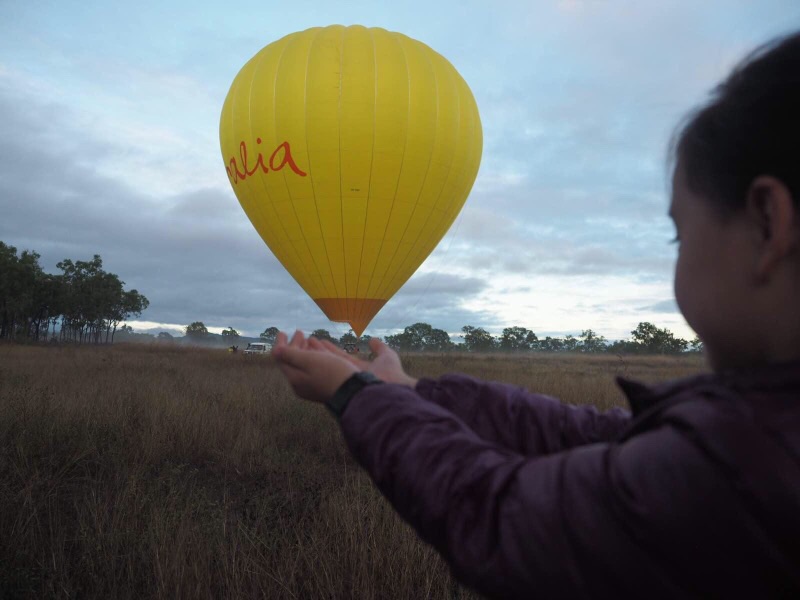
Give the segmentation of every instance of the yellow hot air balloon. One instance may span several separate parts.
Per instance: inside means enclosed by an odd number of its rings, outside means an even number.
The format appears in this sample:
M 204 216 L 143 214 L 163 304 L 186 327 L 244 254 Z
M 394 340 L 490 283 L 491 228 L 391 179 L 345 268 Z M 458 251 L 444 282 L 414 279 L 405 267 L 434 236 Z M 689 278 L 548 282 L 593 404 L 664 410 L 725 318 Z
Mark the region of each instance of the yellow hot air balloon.
M 448 61 L 426 45 L 401 34 L 378 28 L 332 26 L 293 33 L 267 46 L 248 61 L 234 79 L 223 106 L 220 123 L 221 150 L 231 185 L 248 218 L 276 257 L 332 321 L 347 322 L 359 336 L 379 310 L 412 275 L 449 229 L 464 203 L 477 175 L 482 151 L 482 130 L 476 102 L 465 81 Z

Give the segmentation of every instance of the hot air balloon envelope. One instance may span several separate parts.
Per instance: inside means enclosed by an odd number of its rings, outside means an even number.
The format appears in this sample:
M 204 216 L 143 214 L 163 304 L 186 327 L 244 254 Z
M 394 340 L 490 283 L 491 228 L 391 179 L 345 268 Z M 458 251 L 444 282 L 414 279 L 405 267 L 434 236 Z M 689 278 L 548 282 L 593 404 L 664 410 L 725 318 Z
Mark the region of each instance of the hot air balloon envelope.
M 275 256 L 332 321 L 347 322 L 359 336 L 373 317 L 424 261 L 451 226 L 462 207 L 477 175 L 482 149 L 482 130 L 476 103 L 465 81 L 447 60 L 427 46 L 404 35 L 377 28 L 332 26 L 293 33 L 267 46 L 248 61 L 234 79 L 223 106 L 220 124 L 221 151 L 231 185 L 247 216 Z

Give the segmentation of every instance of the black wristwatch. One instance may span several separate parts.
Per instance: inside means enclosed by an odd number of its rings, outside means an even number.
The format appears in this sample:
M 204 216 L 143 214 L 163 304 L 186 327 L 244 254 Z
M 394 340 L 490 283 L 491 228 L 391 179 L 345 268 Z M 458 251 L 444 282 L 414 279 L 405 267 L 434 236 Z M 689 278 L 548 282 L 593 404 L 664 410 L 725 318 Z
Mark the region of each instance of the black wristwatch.
M 344 382 L 336 392 L 332 398 L 325 403 L 326 407 L 338 418 L 342 416 L 350 400 L 355 394 L 368 385 L 379 384 L 384 382 L 371 373 L 366 371 L 362 371 L 354 374 Z

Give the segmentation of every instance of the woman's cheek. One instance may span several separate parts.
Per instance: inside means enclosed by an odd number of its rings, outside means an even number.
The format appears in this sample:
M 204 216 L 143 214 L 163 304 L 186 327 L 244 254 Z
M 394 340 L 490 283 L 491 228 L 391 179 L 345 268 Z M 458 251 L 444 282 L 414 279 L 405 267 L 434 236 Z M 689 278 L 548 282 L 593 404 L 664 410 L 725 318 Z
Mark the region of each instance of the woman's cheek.
M 680 311 L 684 318 L 693 330 L 701 336 L 702 324 L 698 322 L 699 320 L 698 308 L 694 299 L 698 297 L 697 282 L 693 282 L 689 271 L 689 267 L 679 254 L 676 264 L 674 282 L 674 291 L 676 302 Z
M 674 285 L 673 285 L 676 302 L 681 312 L 688 321 L 686 313 L 687 306 L 684 294 L 685 288 L 685 284 L 684 267 L 682 263 L 680 254 L 676 262 L 674 277 Z

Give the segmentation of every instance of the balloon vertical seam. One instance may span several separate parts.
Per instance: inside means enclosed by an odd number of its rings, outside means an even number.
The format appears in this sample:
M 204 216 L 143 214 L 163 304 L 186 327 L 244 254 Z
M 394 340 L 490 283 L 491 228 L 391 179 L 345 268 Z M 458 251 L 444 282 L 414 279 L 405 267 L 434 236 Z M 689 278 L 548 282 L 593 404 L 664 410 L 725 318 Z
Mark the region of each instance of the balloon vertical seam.
M 275 206 L 268 191 L 265 180 L 259 177 L 263 191 L 268 200 L 266 203 L 258 202 L 253 203 L 257 212 L 263 216 L 265 215 L 264 204 L 268 205 L 271 209 L 276 221 L 285 235 L 291 249 L 294 253 L 299 266 L 305 271 L 306 270 L 300 253 L 294 243 L 291 239 L 282 220 L 277 217 Z M 260 53 L 250 78 L 248 94 L 248 130 L 252 131 L 252 91 L 253 83 L 265 57 L 265 53 Z M 289 45 L 288 40 L 284 45 L 276 65 L 276 78 L 283 55 Z M 264 219 L 265 223 L 268 220 Z
M 240 192 L 246 199 L 247 208 L 237 193 L 237 198 L 247 214 L 252 211 L 259 215 L 263 215 L 261 203 L 252 199 L 250 193 L 244 185 Z M 231 107 L 229 114 L 231 121 L 234 121 L 235 112 L 233 107 L 240 90 L 243 86 L 243 81 L 239 80 L 237 76 L 229 93 L 231 101 Z M 256 231 L 263 240 L 264 236 L 260 230 L 256 227 Z M 248 94 L 248 112 L 250 99 Z M 272 248 L 268 242 L 267 245 L 272 251 Z M 286 233 L 284 228 L 284 234 Z M 233 126 L 231 129 L 234 130 Z M 252 77 L 251 82 L 252 85 Z
M 314 172 L 311 166 L 311 154 L 309 150 L 307 118 L 308 108 L 307 94 L 308 88 L 308 73 L 312 52 L 317 39 L 325 29 L 319 27 L 316 31 L 308 47 L 308 54 L 306 60 L 306 68 L 304 78 L 304 85 L 303 108 L 306 124 L 305 130 L 306 138 L 306 152 L 309 164 L 308 168 L 310 184 L 312 188 L 313 200 L 321 235 L 323 245 L 326 250 L 325 255 L 329 270 L 331 282 L 333 286 L 333 298 L 339 294 L 336 285 L 336 279 L 334 275 L 328 252 L 327 243 L 322 227 L 322 220 L 319 214 L 319 210 L 314 183 Z M 324 277 L 315 257 L 315 253 L 309 248 L 312 259 L 320 277 L 323 282 L 323 288 L 328 292 L 328 287 L 324 283 Z M 301 231 L 301 232 L 305 240 L 305 232 Z
M 337 108 L 338 126 L 339 168 L 339 183 L 341 238 L 342 236 L 342 254 L 344 289 L 344 294 L 345 314 L 349 316 L 349 302 L 347 298 L 347 271 L 345 241 L 344 226 L 344 203 L 342 183 L 342 166 L 341 143 L 341 116 L 343 75 L 344 63 L 344 40 L 347 29 L 343 27 L 339 51 L 340 56 L 339 75 L 338 97 Z M 337 288 L 337 297 L 341 297 Z
M 421 196 L 429 175 L 433 156 L 433 151 L 436 145 L 438 130 L 434 128 L 434 137 L 425 172 L 420 188 L 417 194 L 414 206 L 401 236 L 401 240 L 405 237 L 411 222 L 417 210 Z M 438 123 L 440 106 L 439 84 L 437 75 L 426 48 L 421 52 L 431 67 L 435 87 L 436 107 L 436 115 L 433 123 Z M 381 283 L 380 293 L 378 297 L 386 296 L 387 290 L 394 286 L 394 281 L 402 266 L 405 261 L 405 256 L 396 268 L 394 274 L 388 281 L 384 278 Z M 400 248 L 399 243 L 389 262 L 388 274 L 390 273 Z
M 466 112 L 470 118 L 470 132 L 468 140 L 469 146 L 469 150 L 466 154 L 467 157 L 474 156 L 475 153 L 472 147 L 479 146 L 482 151 L 482 128 L 480 120 L 480 115 L 477 109 L 477 104 L 466 82 L 462 78 L 461 85 L 465 98 L 469 102 L 474 105 L 475 110 Z M 470 181 L 468 177 L 464 182 L 462 189 L 458 195 L 463 198 L 456 214 L 460 213 L 467 199 L 477 177 L 480 164 L 480 157 L 475 168 L 475 177 Z M 452 212 L 454 207 L 450 207 Z
M 375 297 L 380 298 L 384 296 L 384 290 L 387 289 L 387 279 L 392 280 L 391 272 L 394 261 L 403 239 L 416 209 L 416 202 L 409 216 L 402 233 L 399 237 L 398 243 L 393 252 L 391 257 L 387 263 L 386 271 L 382 277 L 376 290 Z M 411 123 L 411 70 L 408 66 L 408 62 L 406 62 L 408 74 L 409 114 L 408 122 Z M 434 151 L 431 149 L 428 166 L 419 189 L 416 200 L 418 202 L 421 192 L 426 180 L 428 171 L 430 167 L 430 157 Z M 401 46 L 404 46 L 403 40 L 408 38 L 399 34 L 396 34 Z M 437 98 L 437 120 L 438 118 L 438 87 L 436 92 Z M 395 195 L 393 206 L 397 199 L 397 195 Z M 403 47 L 404 55 L 408 56 L 405 51 L 405 47 Z M 400 179 L 398 177 L 398 188 Z
M 320 279 L 322 279 L 319 267 L 312 251 L 297 211 L 291 189 L 287 181 L 285 170 L 282 174 L 284 183 L 291 208 L 297 222 L 300 233 L 303 239 L 304 244 Z M 277 98 L 277 83 L 285 53 L 293 41 L 301 40 L 308 32 L 304 32 L 300 34 L 292 37 L 292 40 L 286 44 L 276 64 L 275 73 L 273 84 L 273 97 Z M 273 104 L 273 119 L 276 135 L 275 143 L 277 143 L 279 138 L 277 134 L 278 130 L 277 110 L 278 106 L 277 100 Z M 314 283 L 312 278 L 310 284 Z M 264 180 L 264 185 L 266 188 L 266 183 Z
M 428 238 L 424 240 L 424 244 L 419 244 L 423 232 L 421 229 L 411 248 L 419 248 L 419 252 L 415 255 L 411 249 L 398 267 L 398 273 L 402 273 L 403 269 L 411 258 L 412 265 L 420 255 L 424 253 L 425 249 L 428 245 L 431 238 L 435 238 L 438 231 L 443 221 L 448 216 L 448 211 L 443 210 L 441 215 L 434 228 L 430 230 Z M 456 146 L 457 148 L 461 133 L 461 95 L 458 88 L 458 83 L 455 78 L 457 74 L 446 70 L 450 76 L 457 103 L 457 129 L 455 139 Z M 434 272 L 431 276 L 426 287 L 421 294 L 418 294 L 417 299 L 412 307 L 406 313 L 414 311 L 419 303 L 427 293 L 435 278 L 438 272 Z M 455 159 L 453 151 L 448 172 L 439 195 L 440 198 L 451 175 Z M 414 272 L 416 272 L 432 251 L 432 250 L 425 254 Z M 414 276 L 412 272 L 409 277 Z M 459 196 L 455 196 L 456 201 Z M 440 239 L 444 237 L 445 232 Z
M 411 264 L 415 263 L 417 258 L 422 256 L 422 260 L 419 261 L 418 269 L 431 253 L 433 249 L 427 252 L 424 251 L 429 245 L 431 239 L 435 239 L 437 232 L 448 215 L 449 210 L 443 210 L 434 228 L 429 231 L 428 237 L 424 239 L 422 244 L 419 243 L 422 238 L 422 229 L 419 233 L 412 247 L 419 249 L 415 255 L 411 249 L 399 267 L 398 272 L 402 272 L 411 257 Z M 457 127 L 455 140 L 457 148 L 461 133 L 461 96 L 455 74 L 448 71 L 451 78 L 457 103 Z M 440 198 L 451 176 L 455 157 L 451 156 L 450 166 L 439 195 Z M 453 194 L 452 198 L 456 201 L 460 201 L 460 194 Z M 445 230 L 440 237 L 440 239 L 445 235 L 447 230 Z M 448 231 L 452 223 L 447 226 Z M 412 272 L 409 277 L 414 274 Z
M 449 255 L 450 249 L 453 245 L 454 240 L 458 234 L 458 230 L 465 214 L 460 210 L 469 195 L 469 190 L 465 190 L 468 186 L 471 190 L 474 182 L 474 179 L 472 184 L 468 180 L 462 189 L 458 191 L 457 198 L 463 197 L 464 200 L 459 207 L 458 216 L 455 229 L 444 252 L 445 256 Z M 465 113 L 469 118 L 469 136 L 467 140 L 470 150 L 465 154 L 468 156 L 472 155 L 471 149 L 474 144 L 476 139 L 475 130 L 475 114 L 471 111 L 466 111 Z M 421 296 L 417 296 L 417 302 L 413 303 L 415 308 L 424 295 L 428 293 L 428 290 L 433 282 L 433 278 L 431 278 Z M 459 95 L 459 109 L 461 105 L 461 95 Z M 464 88 L 468 90 L 466 84 L 464 84 Z M 449 212 L 452 212 L 453 208 L 451 207 Z M 456 81 L 456 85 L 458 86 L 458 81 Z M 470 96 L 466 98 L 469 100 Z
M 362 245 L 358 271 L 356 279 L 356 298 L 361 298 L 360 290 L 361 272 L 363 265 L 364 250 L 366 245 L 366 239 L 367 225 L 369 214 L 369 209 L 372 197 L 372 173 L 374 168 L 377 119 L 378 85 L 378 65 L 377 54 L 373 29 L 367 29 L 369 34 L 373 52 L 373 117 L 371 158 L 368 185 L 367 188 L 367 198 L 362 235 Z M 367 302 L 360 303 L 360 311 L 356 316 L 359 320 L 366 309 Z
M 408 126 L 406 126 L 402 157 L 391 205 L 386 223 L 377 254 L 378 258 L 382 254 L 383 248 L 397 201 L 400 182 L 403 174 L 408 146 Z M 403 55 L 406 69 L 407 93 L 407 99 L 406 124 L 408 125 L 411 121 L 411 70 L 408 63 L 408 57 L 404 46 L 399 35 L 395 33 L 390 33 L 389 36 L 399 47 Z M 377 293 L 383 280 L 383 275 L 378 285 L 373 287 L 372 283 L 378 263 L 377 259 L 373 267 L 367 291 L 374 289 L 375 293 L 371 295 L 378 299 L 382 298 Z

